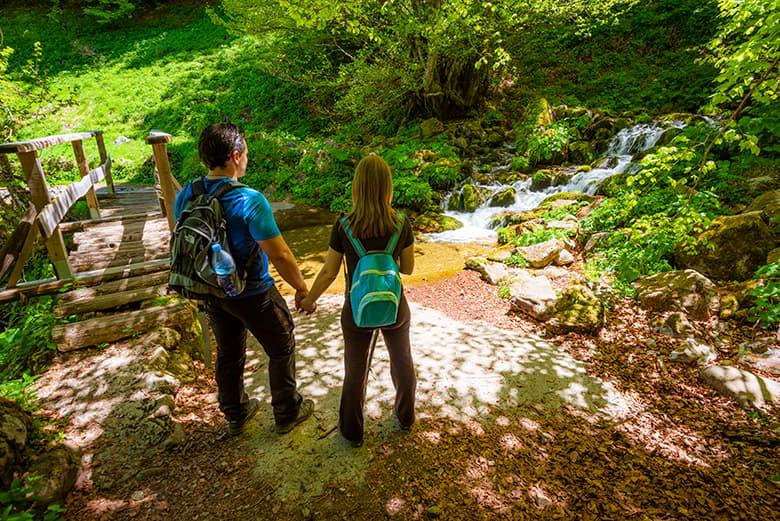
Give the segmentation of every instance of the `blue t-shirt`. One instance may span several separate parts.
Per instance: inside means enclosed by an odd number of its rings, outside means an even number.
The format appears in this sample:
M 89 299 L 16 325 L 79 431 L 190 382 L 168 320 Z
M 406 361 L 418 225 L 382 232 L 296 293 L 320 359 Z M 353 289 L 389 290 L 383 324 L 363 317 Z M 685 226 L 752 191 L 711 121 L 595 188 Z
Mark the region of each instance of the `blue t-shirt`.
M 247 285 L 241 297 L 265 292 L 275 283 L 268 271 L 268 258 L 264 251 L 256 246 L 256 242 L 274 238 L 281 234 L 273 216 L 271 205 L 262 193 L 249 187 L 233 188 L 219 199 L 226 217 L 229 248 L 238 266 L 245 266 L 255 250 L 259 260 L 247 275 Z M 177 195 L 174 207 L 175 218 L 178 219 L 192 196 L 192 183 L 185 186 Z M 208 179 L 204 177 L 207 193 L 213 193 L 221 183 L 226 182 L 227 178 Z

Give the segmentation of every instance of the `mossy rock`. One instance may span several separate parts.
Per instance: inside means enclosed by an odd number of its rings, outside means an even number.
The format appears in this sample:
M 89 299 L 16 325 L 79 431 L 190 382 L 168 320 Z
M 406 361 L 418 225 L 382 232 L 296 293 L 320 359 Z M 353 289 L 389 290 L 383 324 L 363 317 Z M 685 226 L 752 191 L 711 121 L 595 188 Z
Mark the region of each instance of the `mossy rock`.
M 712 278 L 720 280 L 745 280 L 750 278 L 757 268 L 765 264 L 769 252 L 777 246 L 777 240 L 768 227 L 763 218 L 763 212 L 755 211 L 732 216 L 724 216 L 717 219 L 697 238 L 697 246 L 691 250 L 680 245 L 675 252 L 675 259 L 679 267 L 694 269 Z
M 673 139 L 683 133 L 683 129 L 672 127 L 667 129 L 666 129 L 656 143 L 654 149 L 657 147 L 667 146 Z
M 495 229 L 507 226 L 516 225 L 537 219 L 543 212 L 539 210 L 530 210 L 532 211 L 518 212 L 505 212 L 498 214 L 491 219 L 489 227 Z
M 459 193 L 453 195 L 449 202 L 449 209 L 472 212 L 484 204 L 491 192 L 487 189 L 470 184 L 465 184 L 462 188 Z
M 600 183 L 596 191 L 596 195 L 608 196 L 609 197 L 615 196 L 622 192 L 626 187 L 626 181 L 629 175 L 625 173 L 619 173 L 606 178 Z
M 780 190 L 774 190 L 765 193 L 755 198 L 748 207 L 746 211 L 748 212 L 759 211 L 763 213 L 770 222 L 780 214 Z
M 532 175 L 531 190 L 541 190 L 553 186 L 555 183 L 557 175 L 554 170 L 539 170 Z
M 503 171 L 495 174 L 493 179 L 503 185 L 511 185 L 528 178 L 528 175 L 524 173 L 512 171 Z
M 420 126 L 423 136 L 428 137 L 444 132 L 445 128 L 443 123 L 439 120 L 435 118 L 430 118 L 423 121 Z
M 554 120 L 554 113 L 548 101 L 544 97 L 540 97 L 533 100 L 526 108 L 526 121 L 530 121 L 535 127 L 541 127 L 550 125 Z
M 515 203 L 516 195 L 516 190 L 511 187 L 502 190 L 498 192 L 492 196 L 489 202 L 489 206 L 494 207 L 507 207 L 511 206 Z
M 566 288 L 560 293 L 550 320 L 550 325 L 569 331 L 585 333 L 594 333 L 600 329 L 604 322 L 604 305 L 588 287 L 579 285 Z
M 676 112 L 662 115 L 657 118 L 659 122 L 665 123 L 669 123 L 677 121 L 682 121 L 685 125 L 689 125 L 697 118 L 696 114 Z
M 588 141 L 574 141 L 568 145 L 569 151 L 569 159 L 574 163 L 580 164 L 589 163 L 595 159 L 595 153 L 592 144 Z
M 414 218 L 414 230 L 424 233 L 436 233 L 454 230 L 464 227 L 462 223 L 456 219 L 439 213 L 431 212 L 427 212 Z
M 580 202 L 591 202 L 597 199 L 597 197 L 582 193 L 576 192 L 561 192 L 547 196 L 538 207 L 540 210 L 550 206 L 553 201 L 564 199 Z

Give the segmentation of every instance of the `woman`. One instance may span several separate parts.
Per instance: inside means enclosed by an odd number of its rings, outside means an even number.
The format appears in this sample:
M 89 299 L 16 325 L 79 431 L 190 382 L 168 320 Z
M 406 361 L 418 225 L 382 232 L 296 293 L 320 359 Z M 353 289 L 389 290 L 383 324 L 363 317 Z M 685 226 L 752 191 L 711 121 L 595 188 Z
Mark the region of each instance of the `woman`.
M 359 257 L 338 220 L 332 228 L 326 260 L 307 297 L 303 299 L 301 306 L 309 314 L 316 309 L 316 301 L 338 276 L 343 257 L 347 265 L 346 286 L 347 297 L 340 317 L 345 346 L 345 373 L 340 406 L 339 428 L 342 435 L 355 447 L 361 446 L 363 441 L 363 411 L 368 372 L 369 350 L 373 330 L 360 328 L 355 325 L 348 296 L 353 273 Z M 393 254 L 403 274 L 411 274 L 414 267 L 413 234 L 408 220 L 395 212 L 391 207 L 392 193 L 392 179 L 390 167 L 382 158 L 373 154 L 361 160 L 356 169 L 352 186 L 353 210 L 348 216 L 353 233 L 367 251 L 384 250 L 402 220 L 401 233 Z M 381 331 L 390 356 L 391 376 L 396 392 L 394 412 L 402 429 L 409 430 L 415 420 L 414 406 L 415 402 L 416 380 L 409 339 L 410 313 L 407 301 L 402 292 L 396 323 L 382 327 Z

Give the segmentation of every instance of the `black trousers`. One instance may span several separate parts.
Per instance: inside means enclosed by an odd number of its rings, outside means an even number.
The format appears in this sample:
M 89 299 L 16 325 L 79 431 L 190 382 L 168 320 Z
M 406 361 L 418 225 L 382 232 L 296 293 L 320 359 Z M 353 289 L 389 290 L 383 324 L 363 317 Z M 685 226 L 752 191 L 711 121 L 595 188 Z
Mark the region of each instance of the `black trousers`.
M 340 316 L 345 346 L 344 362 L 345 374 L 341 398 L 339 416 L 339 425 L 342 435 L 350 441 L 363 440 L 364 426 L 363 412 L 365 391 L 367 383 L 368 356 L 373 329 L 358 328 L 354 322 L 348 296 Z M 402 426 L 409 427 L 415 422 L 415 397 L 417 380 L 410 345 L 410 311 L 404 295 L 399 305 L 397 323 L 380 329 L 389 353 L 391 376 L 396 392 L 394 412 Z
M 297 417 L 302 398 L 298 392 L 295 375 L 295 340 L 293 332 L 294 326 L 289 308 L 275 286 L 264 293 L 243 298 L 225 299 L 211 299 L 207 302 L 206 309 L 217 343 L 216 376 L 219 406 L 228 421 L 238 421 L 243 418 L 248 400 L 244 387 L 244 370 L 246 358 L 246 335 L 248 329 L 261 344 L 269 358 L 269 385 L 271 393 L 273 413 L 277 424 L 289 423 Z

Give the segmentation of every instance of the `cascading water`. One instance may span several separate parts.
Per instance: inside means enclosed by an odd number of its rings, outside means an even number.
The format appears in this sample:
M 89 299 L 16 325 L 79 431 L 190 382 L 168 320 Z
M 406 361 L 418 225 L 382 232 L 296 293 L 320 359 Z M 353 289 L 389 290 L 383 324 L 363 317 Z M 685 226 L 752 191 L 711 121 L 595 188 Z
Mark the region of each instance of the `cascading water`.
M 452 217 L 463 223 L 463 227 L 455 230 L 427 235 L 430 240 L 441 242 L 477 242 L 494 241 L 497 233 L 489 227 L 493 217 L 502 212 L 520 212 L 535 209 L 548 195 L 564 192 L 595 193 L 600 183 L 611 176 L 631 170 L 633 157 L 637 153 L 654 147 L 664 133 L 671 128 L 683 128 L 686 124 L 676 121 L 663 126 L 652 124 L 642 124 L 621 130 L 611 140 L 605 155 L 599 162 L 597 167 L 588 171 L 574 174 L 566 184 L 551 187 L 541 190 L 531 190 L 531 177 L 511 185 L 493 184 L 474 184 L 491 192 L 485 203 L 473 212 L 446 211 L 445 215 Z M 489 206 L 492 195 L 511 186 L 516 190 L 515 203 L 508 207 L 493 207 Z M 510 169 L 512 154 L 499 154 L 501 161 L 491 169 L 491 175 Z M 452 193 L 445 198 L 445 209 Z M 576 171 L 578 167 L 573 165 L 568 171 Z

